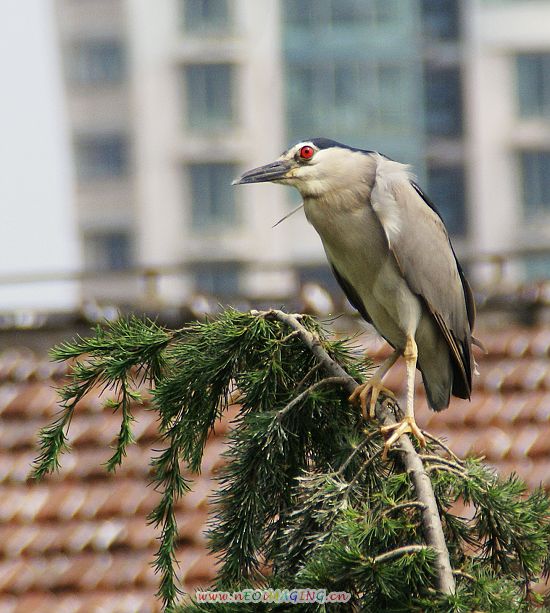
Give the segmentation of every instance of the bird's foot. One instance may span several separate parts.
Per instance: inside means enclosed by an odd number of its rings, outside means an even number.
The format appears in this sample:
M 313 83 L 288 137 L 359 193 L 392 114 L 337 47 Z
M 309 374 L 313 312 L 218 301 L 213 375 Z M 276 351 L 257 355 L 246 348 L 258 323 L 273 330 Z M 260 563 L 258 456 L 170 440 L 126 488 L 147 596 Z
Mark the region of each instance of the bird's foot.
M 381 392 L 395 401 L 395 396 L 393 392 L 384 386 L 383 386 L 381 382 L 374 377 L 365 383 L 358 385 L 349 398 L 349 402 L 355 403 L 359 400 L 362 412 L 363 418 L 371 420 L 375 418 L 375 413 L 376 403 Z M 370 401 L 367 413 L 367 400 L 370 393 Z
M 387 460 L 388 454 L 393 444 L 400 438 L 402 434 L 411 433 L 418 441 L 421 447 L 426 447 L 426 440 L 422 432 L 416 423 L 414 416 L 406 416 L 404 419 L 397 423 L 390 425 L 381 427 L 381 432 L 383 436 L 390 435 L 385 442 L 382 457 L 383 460 Z

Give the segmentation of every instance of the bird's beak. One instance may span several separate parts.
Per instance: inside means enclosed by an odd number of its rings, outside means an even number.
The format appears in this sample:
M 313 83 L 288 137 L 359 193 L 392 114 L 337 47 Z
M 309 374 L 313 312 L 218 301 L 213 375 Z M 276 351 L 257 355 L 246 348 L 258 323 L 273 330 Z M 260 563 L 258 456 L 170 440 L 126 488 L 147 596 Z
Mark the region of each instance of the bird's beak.
M 243 174 L 232 182 L 232 185 L 245 184 L 276 181 L 284 178 L 292 166 L 287 162 L 278 160 L 271 163 L 248 171 Z

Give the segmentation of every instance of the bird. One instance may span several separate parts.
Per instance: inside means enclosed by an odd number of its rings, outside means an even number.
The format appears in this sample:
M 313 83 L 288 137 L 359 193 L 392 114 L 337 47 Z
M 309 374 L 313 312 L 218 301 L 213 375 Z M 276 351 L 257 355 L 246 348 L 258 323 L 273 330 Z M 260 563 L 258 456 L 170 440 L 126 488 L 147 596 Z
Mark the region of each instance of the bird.
M 436 207 L 418 185 L 409 165 L 398 162 L 376 151 L 356 148 L 322 137 L 299 142 L 288 149 L 275 161 L 248 171 L 233 181 L 234 185 L 268 182 L 292 186 L 301 194 L 306 218 L 318 233 L 335 277 L 350 303 L 359 313 L 389 344 L 393 351 L 366 382 L 358 386 L 348 400 L 360 404 L 364 419 L 374 419 L 377 400 L 382 392 L 391 399 L 396 397 L 383 383 L 383 378 L 401 356 L 406 364 L 406 401 L 404 415 L 396 423 L 380 428 L 385 439 L 383 457 L 387 459 L 390 450 L 403 434 L 411 433 L 422 447 L 426 447 L 426 438 L 416 422 L 414 412 L 414 386 L 416 369 L 420 370 L 429 407 L 437 412 L 449 407 L 451 396 L 470 399 L 475 365 L 472 352 L 475 306 L 472 291 L 456 256 L 444 223 Z

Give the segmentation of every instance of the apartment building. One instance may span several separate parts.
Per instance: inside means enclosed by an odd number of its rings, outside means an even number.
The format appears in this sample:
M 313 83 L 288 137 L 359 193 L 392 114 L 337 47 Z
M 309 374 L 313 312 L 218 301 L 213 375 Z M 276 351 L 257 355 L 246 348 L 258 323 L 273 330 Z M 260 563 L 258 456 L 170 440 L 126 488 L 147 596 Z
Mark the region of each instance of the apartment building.
M 412 165 L 423 187 L 438 206 L 456 243 L 465 251 L 469 245 L 470 229 L 466 203 L 467 179 L 464 140 L 465 133 L 463 99 L 464 36 L 461 7 L 459 0 L 410 0 L 406 2 L 374 0 L 320 1 L 286 0 L 283 4 L 287 130 L 288 135 L 324 134 L 353 145 L 381 151 L 393 158 Z M 301 271 L 300 277 L 315 277 L 330 285 L 330 273 L 316 254 L 318 265 Z
M 114 271 L 137 263 L 154 268 L 177 265 L 160 283 L 163 299 L 177 304 L 194 293 L 228 296 L 244 295 L 283 298 L 308 279 L 333 284 L 317 237 L 300 212 L 277 228 L 271 228 L 299 200 L 288 188 L 273 186 L 230 187 L 231 179 L 247 168 L 272 160 L 290 143 L 309 136 L 325 135 L 350 144 L 379 150 L 398 160 L 412 164 L 422 185 L 441 211 L 460 253 L 487 251 L 547 242 L 548 115 L 547 82 L 550 1 L 440 0 L 168 0 L 153 3 L 147 0 L 56 0 L 78 186 L 78 217 L 87 266 Z M 89 295 L 133 296 L 143 292 L 141 285 L 109 281 L 109 285 L 88 284 Z
M 550 2 L 543 0 L 506 1 L 502 0 L 470 0 L 466 22 L 468 42 L 466 87 L 469 128 L 468 154 L 471 180 L 470 197 L 470 212 L 472 219 L 472 242 L 474 249 L 492 251 L 502 249 L 547 247 L 550 243 Z M 515 272 L 534 277 L 548 277 L 550 266 L 548 259 L 537 258 L 529 261 Z
M 283 296 L 292 288 L 290 275 L 277 265 L 287 262 L 286 241 L 273 237 L 272 226 L 286 211 L 282 189 L 255 186 L 249 189 L 231 187 L 231 181 L 245 169 L 274 159 L 284 148 L 279 5 L 278 0 L 260 0 L 253 2 L 222 0 L 168 1 L 154 4 L 146 0 L 130 0 L 128 4 L 128 22 L 132 49 L 134 114 L 139 254 L 143 262 L 157 264 L 185 261 L 190 272 L 177 283 L 171 278 L 166 284 L 165 292 L 172 291 L 178 295 L 195 291 L 226 295 L 266 293 Z

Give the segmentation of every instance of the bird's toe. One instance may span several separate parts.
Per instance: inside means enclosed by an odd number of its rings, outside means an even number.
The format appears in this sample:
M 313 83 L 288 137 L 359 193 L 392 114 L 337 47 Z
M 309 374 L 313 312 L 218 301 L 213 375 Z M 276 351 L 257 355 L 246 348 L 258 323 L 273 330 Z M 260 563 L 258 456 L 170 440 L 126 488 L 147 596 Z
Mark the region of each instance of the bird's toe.
M 347 400 L 352 403 L 359 401 L 361 407 L 363 418 L 371 420 L 375 418 L 375 412 L 376 404 L 381 393 L 395 401 L 395 394 L 379 382 L 371 380 L 357 386 L 357 387 Z M 367 410 L 367 401 L 370 394 L 370 401 Z
M 384 437 L 388 436 L 385 442 L 382 457 L 383 460 L 387 460 L 388 454 L 392 447 L 399 439 L 404 434 L 410 433 L 417 439 L 421 447 L 426 447 L 426 440 L 423 433 L 416 423 L 414 417 L 406 416 L 404 419 L 397 423 L 386 426 L 383 426 L 379 429 Z

